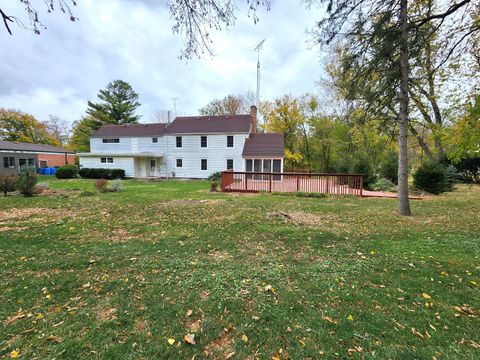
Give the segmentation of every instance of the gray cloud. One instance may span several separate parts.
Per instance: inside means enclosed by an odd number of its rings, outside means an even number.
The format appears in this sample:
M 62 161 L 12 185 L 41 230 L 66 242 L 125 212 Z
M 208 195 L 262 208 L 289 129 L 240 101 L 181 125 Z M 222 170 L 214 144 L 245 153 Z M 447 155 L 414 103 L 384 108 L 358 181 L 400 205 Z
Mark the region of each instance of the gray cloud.
M 43 14 L 42 20 L 48 28 L 39 37 L 27 30 L 15 28 L 13 37 L 0 30 L 0 40 L 3 48 L 0 54 L 0 106 L 16 108 L 31 113 L 40 119 L 45 119 L 52 113 L 73 122 L 84 114 L 88 100 L 94 100 L 99 89 L 104 88 L 109 81 L 120 79 L 130 82 L 141 97 L 143 121 L 150 121 L 152 112 L 158 109 L 173 109 L 173 96 L 178 98 L 177 108 L 181 114 L 194 114 L 211 99 L 256 88 L 256 55 L 252 50 L 256 43 L 265 38 L 265 46 L 262 52 L 262 98 L 273 98 L 288 93 L 297 94 L 314 90 L 314 82 L 320 77 L 321 71 L 317 51 L 307 49 L 305 30 L 321 17 L 321 12 L 304 9 L 287 1 L 276 1 L 269 12 L 263 9 L 259 11 L 260 22 L 255 26 L 244 6 L 241 10 L 235 26 L 223 32 L 213 34 L 215 57 L 202 59 L 178 60 L 183 39 L 171 32 L 172 22 L 164 1 L 112 0 L 108 1 L 80 0 L 74 10 L 79 22 L 71 23 L 62 13 Z M 11 5 L 10 13 L 24 15 L 20 5 Z

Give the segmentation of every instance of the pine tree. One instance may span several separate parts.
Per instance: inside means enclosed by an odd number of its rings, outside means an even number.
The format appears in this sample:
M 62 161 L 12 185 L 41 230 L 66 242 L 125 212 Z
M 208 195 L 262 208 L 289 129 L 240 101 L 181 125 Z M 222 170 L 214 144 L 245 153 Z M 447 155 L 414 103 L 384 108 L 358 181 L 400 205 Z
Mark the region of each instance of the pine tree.
M 92 118 L 102 124 L 127 124 L 138 123 L 140 116 L 135 114 L 137 108 L 141 105 L 138 101 L 139 96 L 133 89 L 130 84 L 121 80 L 115 80 L 107 85 L 107 88 L 99 91 L 98 98 L 103 101 L 96 103 L 89 101 L 88 104 L 87 114 Z

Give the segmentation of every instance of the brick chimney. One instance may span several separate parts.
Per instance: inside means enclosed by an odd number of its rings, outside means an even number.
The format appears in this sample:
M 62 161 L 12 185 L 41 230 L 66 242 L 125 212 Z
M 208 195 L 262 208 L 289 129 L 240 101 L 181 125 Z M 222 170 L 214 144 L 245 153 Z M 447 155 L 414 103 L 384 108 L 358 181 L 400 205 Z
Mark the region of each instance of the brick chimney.
M 250 108 L 250 113 L 251 121 L 250 132 L 252 133 L 256 133 L 257 123 L 257 107 L 254 105 L 253 104 Z

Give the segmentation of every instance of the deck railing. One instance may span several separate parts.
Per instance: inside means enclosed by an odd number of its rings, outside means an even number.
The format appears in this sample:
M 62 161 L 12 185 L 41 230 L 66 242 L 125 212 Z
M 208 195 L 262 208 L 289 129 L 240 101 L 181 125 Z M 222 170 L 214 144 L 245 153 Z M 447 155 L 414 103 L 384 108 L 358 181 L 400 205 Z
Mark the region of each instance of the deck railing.
M 262 191 L 269 192 L 295 192 L 318 193 L 362 196 L 363 180 L 363 175 L 359 174 L 318 173 L 288 173 L 266 172 L 247 172 L 223 171 L 221 181 L 221 190 L 225 192 L 258 192 Z

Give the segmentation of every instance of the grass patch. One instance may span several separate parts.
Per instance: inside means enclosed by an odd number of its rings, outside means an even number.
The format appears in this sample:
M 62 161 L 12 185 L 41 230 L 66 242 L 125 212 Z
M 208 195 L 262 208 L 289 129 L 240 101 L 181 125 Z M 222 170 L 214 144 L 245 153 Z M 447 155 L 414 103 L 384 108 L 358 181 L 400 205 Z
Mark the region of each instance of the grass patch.
M 315 198 L 261 194 L 248 196 L 209 192 L 208 181 L 125 182 L 121 193 L 94 194 L 94 180 L 59 180 L 45 176 L 51 189 L 64 195 L 27 198 L 18 196 L 0 197 L 0 358 L 18 350 L 22 358 L 62 359 L 91 358 L 129 359 L 134 358 L 254 358 L 269 359 L 277 355 L 281 358 L 410 358 L 414 359 L 451 358 L 474 359 L 480 357 L 480 290 L 480 187 L 460 186 L 456 191 L 424 201 L 412 202 L 414 216 L 408 218 L 396 216 L 396 200 L 332 196 Z M 195 334 L 196 345 L 187 344 L 182 340 L 186 334 Z

